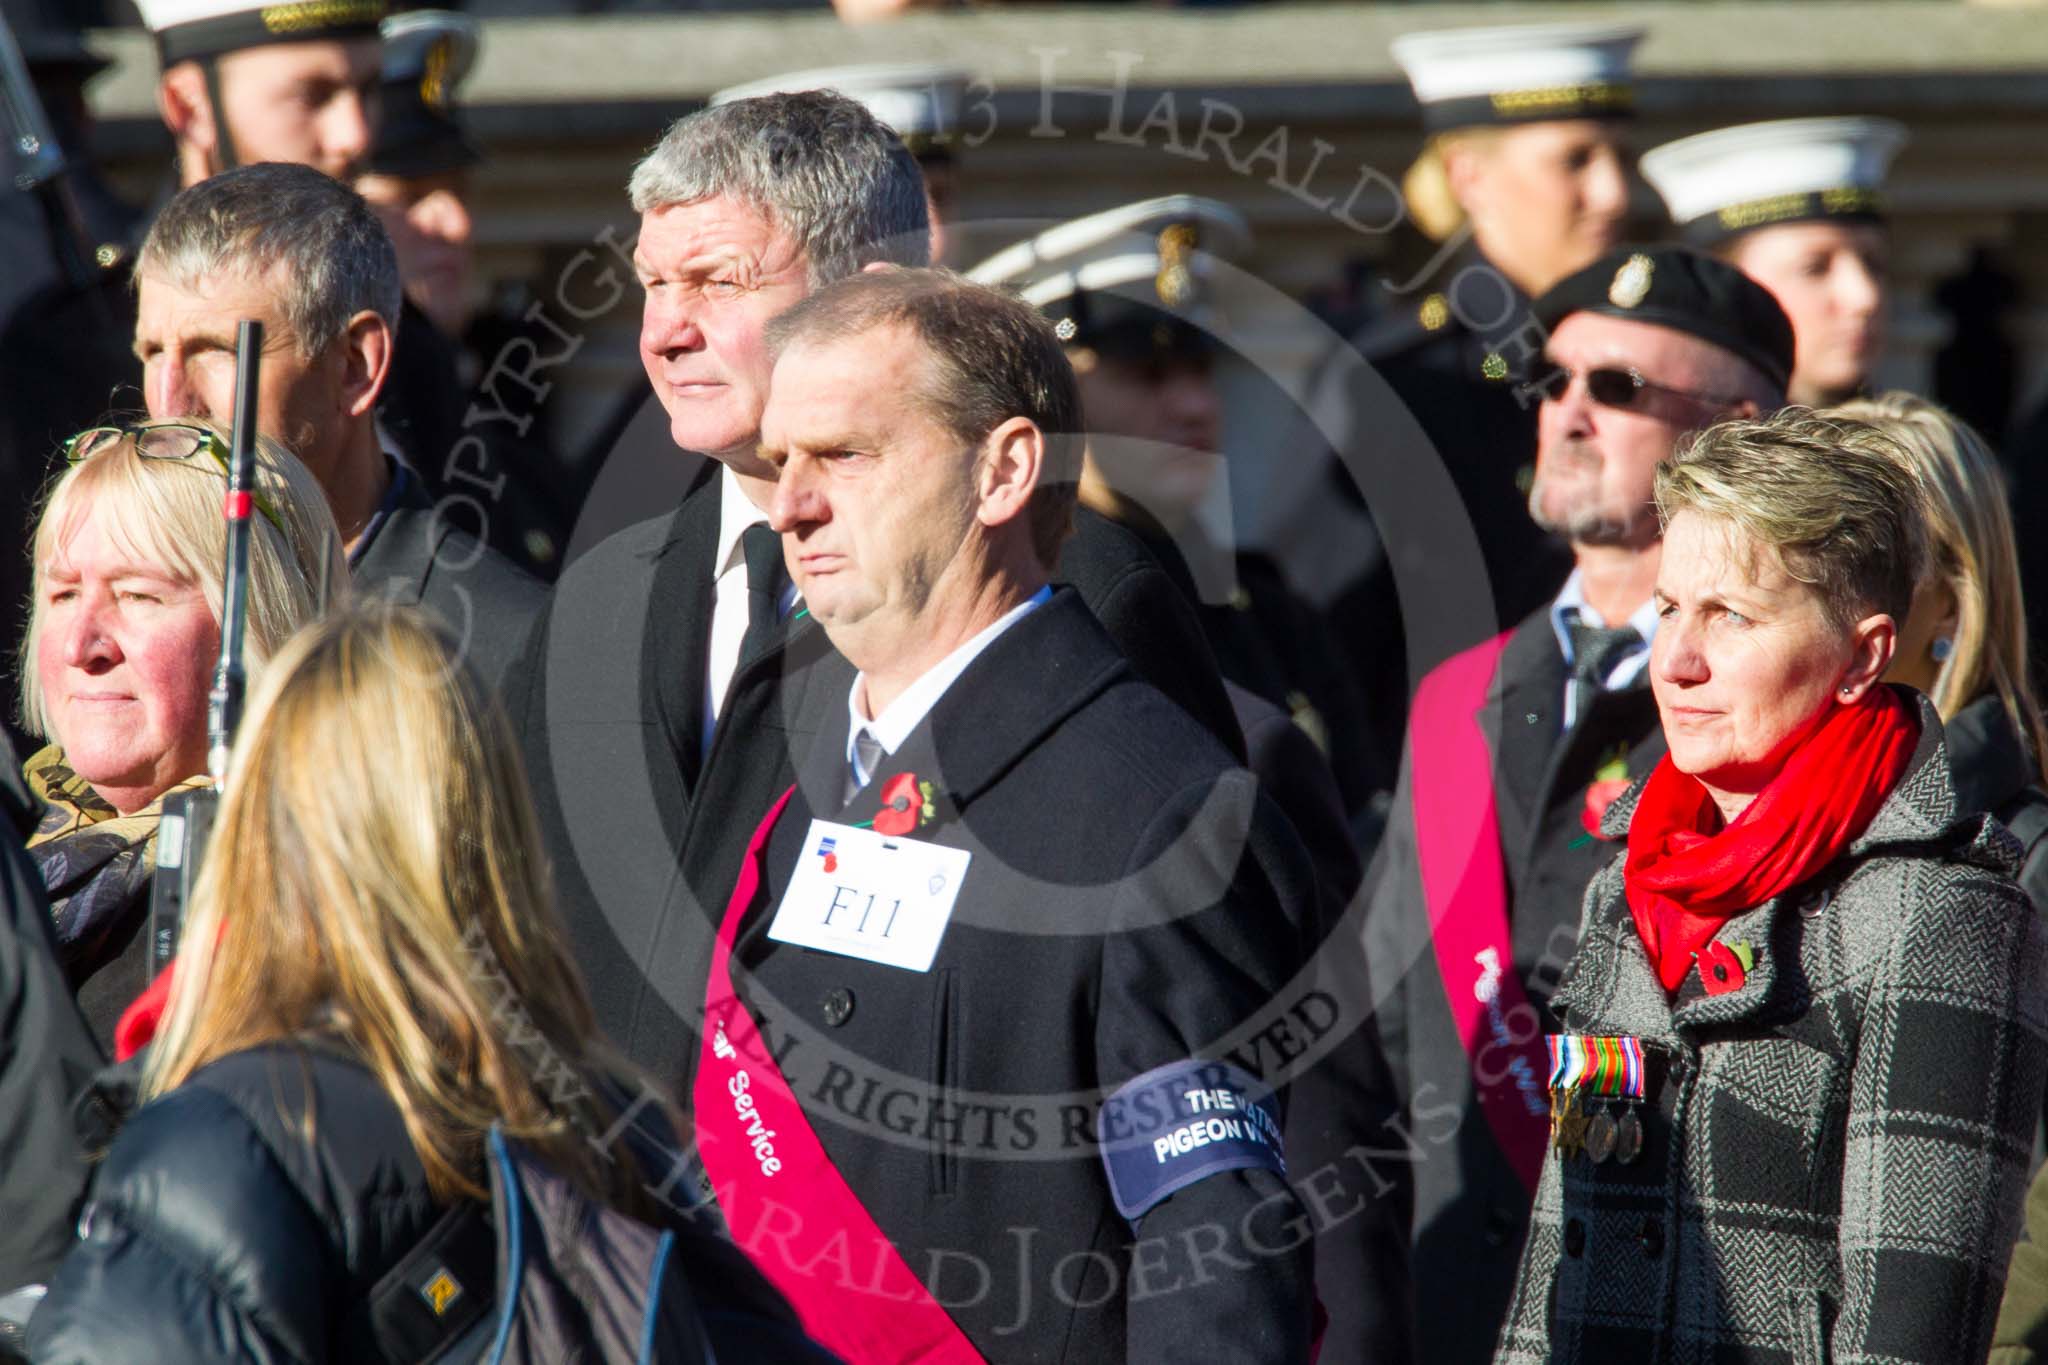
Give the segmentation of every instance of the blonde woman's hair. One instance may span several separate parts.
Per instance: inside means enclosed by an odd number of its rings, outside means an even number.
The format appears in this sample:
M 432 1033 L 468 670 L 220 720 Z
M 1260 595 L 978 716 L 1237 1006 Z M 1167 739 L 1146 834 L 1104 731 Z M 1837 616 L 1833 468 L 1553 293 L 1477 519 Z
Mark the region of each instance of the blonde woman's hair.
M 1744 531 L 1754 547 L 1772 552 L 1788 574 L 1816 591 L 1831 622 L 1845 629 L 1873 610 L 1904 624 L 1925 555 L 1918 488 L 1891 436 L 1867 423 L 1792 406 L 1766 418 L 1724 421 L 1694 434 L 1655 475 L 1655 502 L 1664 525 L 1684 510 L 1724 521 Z
M 1403 200 L 1409 217 L 1425 236 L 1442 243 L 1465 225 L 1468 215 L 1452 190 L 1445 154 L 1457 148 L 1480 148 L 1498 139 L 1498 129 L 1477 127 L 1450 130 L 1431 137 L 1402 179 Z
M 1982 695 L 1995 692 L 2028 746 L 2036 777 L 2048 748 L 2048 734 L 2028 678 L 2028 633 L 2013 523 L 2003 474 L 1989 446 L 1971 426 L 1937 404 L 1897 391 L 1841 404 L 1829 411 L 1870 423 L 1885 431 L 1919 485 L 1928 539 L 1927 577 L 1943 582 L 1955 596 L 1958 612 L 1953 651 L 1939 671 L 1931 697 L 1945 721 Z
M 640 1203 L 637 1169 L 624 1151 L 599 1149 L 617 1110 L 590 1089 L 598 1077 L 628 1075 L 599 1045 L 591 1009 L 555 916 L 525 776 L 507 721 L 418 610 L 371 601 L 320 621 L 285 645 L 250 701 L 205 864 L 197 881 L 165 1024 L 147 1060 L 144 1097 L 162 1096 L 209 1063 L 245 1049 L 317 1033 L 354 1051 L 395 1101 L 436 1196 L 487 1198 L 483 1143 L 495 1121 L 591 1194 L 630 1208 Z
M 217 624 L 223 610 L 226 534 L 223 510 L 227 472 L 205 448 L 181 460 L 142 457 L 131 433 L 61 472 L 45 496 L 33 539 L 33 590 L 31 616 L 19 659 L 22 725 L 34 734 L 52 736 L 35 663 L 46 614 L 46 568 L 90 514 L 100 516 L 110 538 L 126 555 L 200 588 Z M 341 538 L 323 492 L 311 473 L 281 445 L 261 436 L 255 443 L 252 492 L 278 521 L 253 511 L 244 669 L 252 685 L 284 640 L 318 613 L 323 582 L 331 599 L 345 593 L 349 579 Z M 178 424 L 210 430 L 224 445 L 228 437 L 218 425 L 200 418 L 138 424 L 139 428 Z

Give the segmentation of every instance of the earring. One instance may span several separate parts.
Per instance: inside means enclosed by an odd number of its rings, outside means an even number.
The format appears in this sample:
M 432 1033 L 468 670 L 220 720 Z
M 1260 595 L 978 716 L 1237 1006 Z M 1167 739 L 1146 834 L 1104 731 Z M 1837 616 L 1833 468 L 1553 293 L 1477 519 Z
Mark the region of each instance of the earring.
M 1936 636 L 1930 644 L 1929 651 L 1934 661 L 1938 663 L 1946 663 L 1952 656 L 1954 652 L 1954 641 L 1951 636 Z

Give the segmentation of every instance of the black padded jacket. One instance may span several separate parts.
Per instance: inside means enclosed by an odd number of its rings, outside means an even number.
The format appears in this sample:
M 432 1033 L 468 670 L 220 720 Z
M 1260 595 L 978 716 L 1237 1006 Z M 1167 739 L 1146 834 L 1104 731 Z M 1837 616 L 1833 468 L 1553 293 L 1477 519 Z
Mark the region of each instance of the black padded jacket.
M 373 1285 L 412 1250 L 441 1216 L 396 1105 L 369 1069 L 325 1047 L 281 1045 L 243 1051 L 203 1069 L 177 1090 L 139 1109 L 123 1126 L 99 1172 L 75 1245 L 30 1324 L 31 1359 L 53 1365 L 196 1365 L 232 1361 L 268 1365 L 391 1361 L 371 1336 L 366 1308 Z M 816 1355 L 761 1348 L 761 1342 L 802 1343 L 789 1310 L 732 1245 L 707 1226 L 679 1219 L 677 1246 L 717 1355 L 723 1359 L 819 1359 Z

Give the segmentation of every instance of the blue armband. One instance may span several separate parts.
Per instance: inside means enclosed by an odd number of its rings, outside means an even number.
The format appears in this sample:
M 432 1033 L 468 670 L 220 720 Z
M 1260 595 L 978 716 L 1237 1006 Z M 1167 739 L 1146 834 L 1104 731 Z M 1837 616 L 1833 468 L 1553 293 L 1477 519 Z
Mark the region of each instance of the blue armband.
M 1285 1178 L 1285 1163 L 1277 1108 L 1270 1089 L 1246 1072 L 1225 1062 L 1189 1059 L 1153 1069 L 1129 1081 L 1104 1102 L 1097 1118 L 1097 1137 L 1114 1201 L 1120 1214 L 1133 1224 L 1166 1197 L 1213 1174 L 1240 1169 L 1263 1169 Z

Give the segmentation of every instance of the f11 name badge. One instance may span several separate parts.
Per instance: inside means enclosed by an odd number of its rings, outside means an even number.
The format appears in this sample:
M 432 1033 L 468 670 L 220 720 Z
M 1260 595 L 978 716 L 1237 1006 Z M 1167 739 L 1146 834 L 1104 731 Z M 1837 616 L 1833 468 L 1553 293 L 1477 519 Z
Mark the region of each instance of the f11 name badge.
M 920 972 L 929 970 L 946 929 L 972 855 L 968 851 L 813 818 L 793 874 L 768 931 L 772 940 Z

